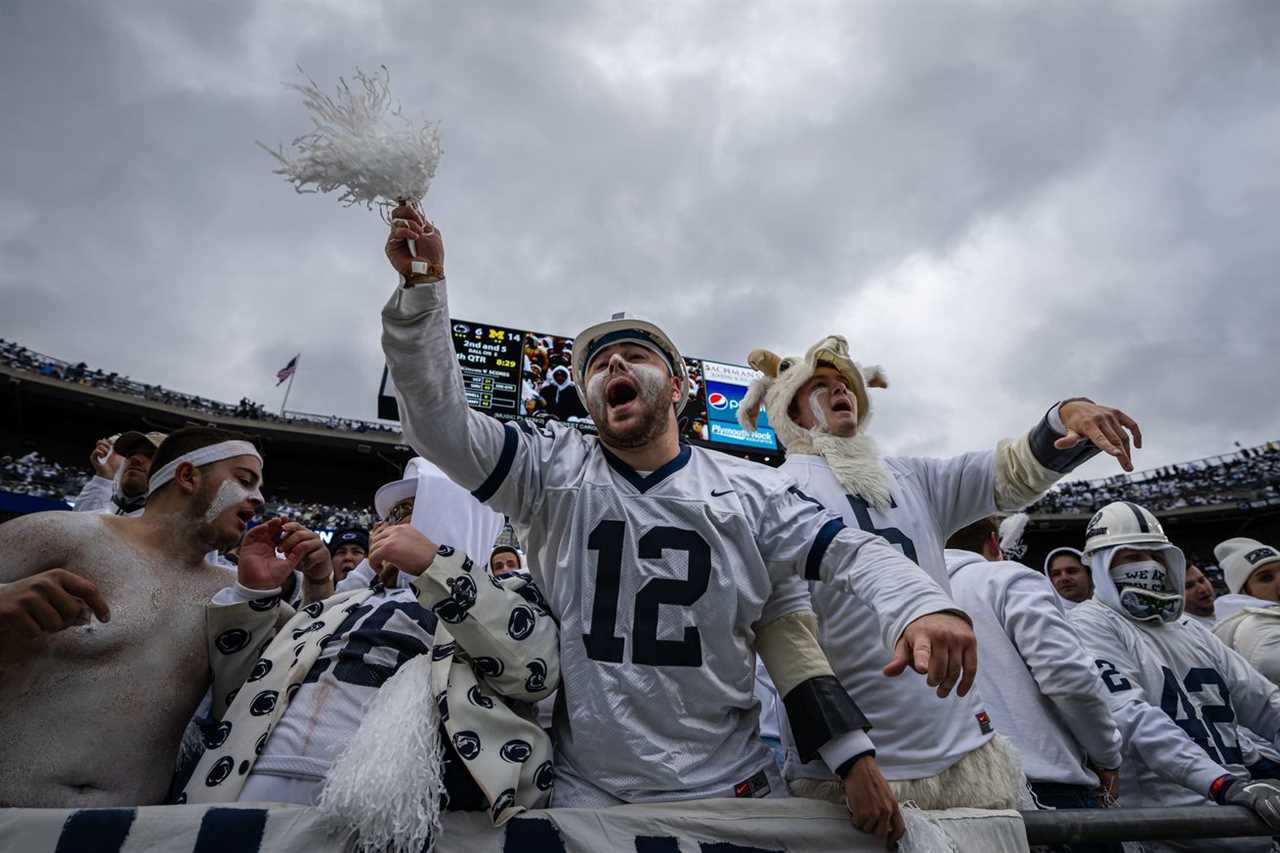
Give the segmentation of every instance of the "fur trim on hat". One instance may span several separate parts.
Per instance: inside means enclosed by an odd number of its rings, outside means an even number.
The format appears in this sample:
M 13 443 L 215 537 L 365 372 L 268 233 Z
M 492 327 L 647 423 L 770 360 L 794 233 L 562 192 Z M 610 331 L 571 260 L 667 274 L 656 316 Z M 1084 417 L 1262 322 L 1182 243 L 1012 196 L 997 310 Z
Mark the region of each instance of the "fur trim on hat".
M 876 366 L 863 370 L 849 356 L 847 339 L 833 335 L 825 338 L 810 348 L 803 357 L 782 357 L 763 349 L 752 351 L 748 357 L 748 364 L 763 374 L 752 383 L 739 406 L 737 419 L 744 430 L 755 430 L 762 405 L 769 412 L 769 422 L 788 452 L 814 453 L 809 431 L 795 422 L 788 412 L 796 393 L 815 373 L 820 365 L 835 368 L 847 381 L 858 405 L 858 425 L 860 429 L 870 414 L 870 401 L 867 395 L 867 387 L 887 388 L 887 378 L 882 368 Z
M 850 358 L 846 339 L 840 336 L 828 336 L 810 348 L 804 357 L 781 357 L 767 350 L 755 350 L 748 357 L 748 363 L 763 374 L 752 383 L 739 406 L 737 419 L 744 430 L 755 430 L 762 406 L 768 413 L 770 423 L 788 454 L 822 455 L 847 491 L 862 497 L 877 508 L 886 508 L 890 502 L 889 478 L 876 443 L 863 431 L 872 414 L 867 387 L 888 388 L 887 376 L 880 366 L 860 367 Z M 822 366 L 834 368 L 846 380 L 857 403 L 858 433 L 851 437 L 839 437 L 818 429 L 807 429 L 793 420 L 788 411 L 797 392 Z

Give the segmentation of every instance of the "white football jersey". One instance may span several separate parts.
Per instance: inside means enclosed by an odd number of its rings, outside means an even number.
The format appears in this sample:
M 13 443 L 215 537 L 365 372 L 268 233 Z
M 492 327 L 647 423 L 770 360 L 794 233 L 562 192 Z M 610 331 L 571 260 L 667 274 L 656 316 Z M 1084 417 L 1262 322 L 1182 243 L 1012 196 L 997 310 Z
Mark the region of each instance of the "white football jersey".
M 365 709 L 384 682 L 412 657 L 429 652 L 434 644 L 436 616 L 420 604 L 412 590 L 381 588 L 349 613 L 320 654 L 265 743 L 251 773 L 321 780 L 361 724 Z M 294 630 L 294 639 L 301 641 L 301 631 Z
M 796 490 L 790 478 L 773 468 L 688 445 L 661 469 L 641 475 L 605 449 L 598 439 L 561 424 L 504 424 L 468 408 L 451 336 L 443 283 L 398 291 L 384 309 L 383 348 L 399 396 L 405 436 L 414 448 L 488 505 L 509 516 L 529 556 L 531 573 L 560 624 L 561 678 L 555 721 L 557 787 L 553 805 L 589 802 L 593 790 L 605 801 L 663 801 L 782 792 L 762 777 L 774 764 L 758 733 L 755 695 L 755 627 L 809 605 L 805 588 L 775 596 L 775 586 L 793 576 L 826 581 L 874 604 L 884 620 L 874 642 L 885 650 L 914 618 L 954 606 L 927 577 L 896 571 L 902 557 L 876 536 L 853 529 Z
M 1068 615 L 1086 647 L 1093 655 L 1126 745 L 1121 776 L 1121 802 L 1128 807 L 1206 804 L 1209 785 L 1224 772 L 1245 775 L 1245 751 L 1238 725 L 1246 725 L 1273 743 L 1280 730 L 1280 691 L 1193 619 L 1185 615 L 1169 625 L 1131 620 L 1094 598 L 1080 604 Z
M 976 687 L 965 697 L 938 698 L 924 677 L 910 670 L 896 678 L 886 678 L 881 672 L 893 656 L 878 639 L 881 631 L 874 611 L 828 584 L 812 584 L 813 605 L 820 621 L 820 638 L 838 679 L 870 721 L 877 762 L 887 780 L 910 780 L 936 775 L 991 739 L 994 728 Z M 949 594 L 950 584 L 944 557 L 944 542 L 956 530 L 995 511 L 995 452 L 981 451 L 944 459 L 892 458 L 883 460 L 889 475 L 892 505 L 880 511 L 845 490 L 823 456 L 799 454 L 788 456 L 781 469 L 792 476 L 803 492 L 842 516 L 846 523 L 889 540 Z M 820 760 L 802 764 L 786 729 L 788 753 L 786 769 L 787 777 L 831 778 L 831 771 Z

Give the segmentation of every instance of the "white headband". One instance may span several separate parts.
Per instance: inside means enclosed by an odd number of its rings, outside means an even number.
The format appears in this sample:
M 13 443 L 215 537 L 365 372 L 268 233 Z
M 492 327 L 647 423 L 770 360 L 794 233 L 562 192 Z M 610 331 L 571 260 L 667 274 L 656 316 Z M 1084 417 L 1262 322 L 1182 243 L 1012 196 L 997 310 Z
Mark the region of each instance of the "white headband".
M 178 466 L 184 463 L 189 463 L 196 467 L 200 467 L 230 458 L 246 455 L 256 457 L 261 464 L 261 457 L 252 443 L 241 440 L 230 440 L 195 449 L 173 460 L 151 475 L 149 479 L 148 498 L 171 481 L 174 477 Z

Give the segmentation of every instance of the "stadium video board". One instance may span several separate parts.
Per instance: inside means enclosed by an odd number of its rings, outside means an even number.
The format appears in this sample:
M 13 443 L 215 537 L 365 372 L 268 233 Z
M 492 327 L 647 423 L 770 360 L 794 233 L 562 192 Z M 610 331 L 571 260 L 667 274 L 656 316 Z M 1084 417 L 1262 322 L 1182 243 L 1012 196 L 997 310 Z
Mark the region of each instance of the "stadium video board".
M 451 323 L 455 351 L 459 361 L 469 406 L 503 421 L 524 417 L 538 422 L 561 421 L 590 434 L 596 431 L 576 391 L 571 373 L 572 338 L 454 319 Z M 740 402 L 758 372 L 751 367 L 685 358 L 689 379 L 686 403 L 679 420 L 682 438 L 699 440 L 711 445 L 766 454 L 778 451 L 776 436 L 762 411 L 759 427 L 753 431 L 742 430 L 736 419 Z M 394 388 L 385 368 L 378 400 L 378 417 L 387 420 L 399 420 Z

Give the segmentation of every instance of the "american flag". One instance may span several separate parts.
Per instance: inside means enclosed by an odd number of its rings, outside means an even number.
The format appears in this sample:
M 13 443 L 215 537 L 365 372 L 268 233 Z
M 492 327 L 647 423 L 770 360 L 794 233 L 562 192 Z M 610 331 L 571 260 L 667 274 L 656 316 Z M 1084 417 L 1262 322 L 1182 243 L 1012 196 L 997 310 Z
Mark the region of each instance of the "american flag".
M 294 375 L 300 355 L 300 353 L 290 359 L 286 366 L 277 372 L 277 386 L 289 379 Z

